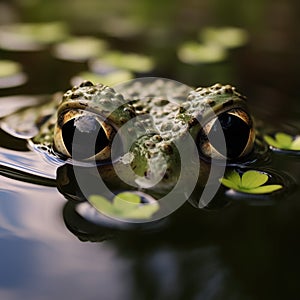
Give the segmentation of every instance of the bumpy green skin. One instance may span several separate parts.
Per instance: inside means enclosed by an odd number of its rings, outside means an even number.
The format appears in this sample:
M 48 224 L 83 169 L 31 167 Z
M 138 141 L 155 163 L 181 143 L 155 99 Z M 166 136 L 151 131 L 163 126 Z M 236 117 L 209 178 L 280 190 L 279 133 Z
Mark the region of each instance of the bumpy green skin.
M 116 130 L 130 119 L 136 115 L 130 104 L 125 100 L 121 94 L 117 93 L 110 87 L 100 84 L 94 85 L 89 82 L 84 82 L 79 86 L 75 86 L 70 90 L 69 90 L 63 95 L 62 100 L 59 105 L 56 104 L 57 108 L 57 112 L 44 124 L 40 128 L 39 134 L 32 139 L 35 144 L 43 145 L 47 147 L 54 146 L 55 151 L 55 128 L 61 128 L 64 122 L 64 115 L 71 110 L 77 111 L 76 110 L 92 112 L 101 116 L 109 122 Z
M 135 134 L 138 139 L 130 147 L 129 151 L 132 157 L 129 163 L 121 159 L 116 164 L 116 168 L 125 175 L 129 167 L 134 170 L 134 174 L 151 178 L 154 172 L 161 176 L 162 180 L 156 188 L 161 189 L 167 189 L 172 187 L 176 181 L 180 172 L 180 159 L 175 143 L 183 140 L 189 134 L 196 140 L 202 126 L 212 119 L 215 115 L 234 108 L 240 108 L 247 111 L 245 98 L 236 92 L 235 88 L 230 86 L 217 84 L 211 87 L 194 89 L 172 82 L 166 83 L 158 79 L 147 83 L 137 82 L 120 87 L 117 92 L 111 88 L 100 84 L 94 85 L 89 82 L 84 82 L 80 86 L 66 92 L 58 109 L 57 115 L 56 128 L 61 128 L 65 120 L 65 114 L 70 110 L 86 110 L 100 115 L 107 120 L 117 130 L 129 120 L 133 120 L 133 128 L 128 130 L 126 134 Z M 49 133 L 47 144 L 52 143 L 57 152 L 56 139 L 61 137 L 53 135 L 53 118 L 50 123 L 45 125 L 42 129 L 49 128 Z M 107 166 L 104 175 L 106 181 L 114 181 L 117 177 L 113 171 L 107 172 Z M 34 138 L 34 143 L 46 143 L 38 136 Z M 136 182 L 136 178 L 132 178 L 128 181 Z M 128 139 L 123 136 L 124 142 Z M 163 174 L 158 173 L 164 170 Z
M 131 118 L 135 115 L 133 110 L 131 106 L 125 100 L 121 94 L 117 93 L 111 88 L 107 86 L 100 84 L 94 85 L 90 82 L 83 82 L 80 86 L 76 86 L 72 88 L 72 90 L 67 91 L 63 96 L 63 98 L 57 112 L 58 120 L 57 122 L 59 127 L 63 115 L 66 110 L 73 109 L 81 109 L 99 114 L 110 121 L 116 128 L 118 128 L 128 121 Z
M 166 171 L 162 175 L 162 180 L 159 188 L 170 188 L 176 181 L 180 172 L 180 159 L 174 142 L 184 142 L 186 135 L 190 134 L 196 142 L 199 132 L 203 125 L 219 114 L 230 109 L 240 108 L 247 111 L 245 98 L 235 90 L 235 88 L 229 85 L 216 84 L 213 86 L 205 88 L 198 88 L 194 90 L 184 86 L 179 86 L 175 83 L 170 82 L 168 87 L 164 87 L 162 81 L 158 80 L 147 85 L 138 83 L 136 87 L 132 86 L 125 86 L 122 92 L 127 100 L 132 102 L 136 112 L 137 116 L 147 114 L 148 127 L 152 127 L 158 134 L 152 136 L 150 135 L 142 138 L 135 143 L 131 149 L 134 154 L 134 159 L 131 165 L 139 175 L 148 175 L 150 160 L 154 161 L 152 168 L 156 170 L 157 173 L 161 172 L 163 163 L 167 163 Z

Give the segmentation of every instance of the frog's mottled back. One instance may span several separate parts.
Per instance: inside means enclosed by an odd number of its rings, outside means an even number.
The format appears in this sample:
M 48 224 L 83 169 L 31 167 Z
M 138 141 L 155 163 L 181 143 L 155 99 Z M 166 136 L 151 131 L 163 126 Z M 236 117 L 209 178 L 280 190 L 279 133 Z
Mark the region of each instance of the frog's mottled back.
M 184 141 L 185 136 L 191 135 L 196 143 L 200 156 L 207 158 L 227 158 L 233 160 L 246 155 L 252 150 L 255 136 L 252 121 L 247 109 L 245 98 L 229 85 L 216 84 L 210 87 L 193 89 L 187 86 L 174 81 L 158 79 L 142 81 L 135 81 L 121 85 L 115 89 L 99 84 L 94 85 L 90 82 L 84 82 L 79 86 L 74 87 L 65 93 L 57 111 L 57 119 L 53 135 L 53 149 L 67 158 L 74 156 L 74 152 L 80 153 L 79 158 L 85 160 L 94 159 L 108 162 L 111 158 L 111 146 L 118 130 L 131 119 L 133 126 L 120 138 L 125 145 L 130 136 L 144 137 L 136 141 L 131 149 L 137 159 L 132 163 L 139 164 L 137 160 L 144 156 L 152 157 L 153 153 L 164 158 L 171 164 L 174 157 L 169 157 L 163 149 L 174 149 L 174 142 Z M 225 138 L 225 148 L 213 137 L 217 132 Z M 77 144 L 73 145 L 73 136 L 75 131 L 79 131 L 80 139 L 77 139 Z M 159 136 L 160 142 L 153 142 L 153 136 Z M 92 141 L 96 146 L 91 145 Z

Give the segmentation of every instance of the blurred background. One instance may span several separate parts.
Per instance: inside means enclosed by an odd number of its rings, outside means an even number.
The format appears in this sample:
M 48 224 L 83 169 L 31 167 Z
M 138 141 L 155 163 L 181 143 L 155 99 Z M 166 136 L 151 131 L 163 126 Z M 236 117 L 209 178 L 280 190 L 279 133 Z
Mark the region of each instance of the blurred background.
M 71 78 L 79 74 L 84 76 L 99 75 L 96 79 L 106 81 L 111 84 L 137 76 L 160 76 L 174 79 L 193 86 L 206 86 L 217 82 L 235 84 L 240 91 L 248 96 L 250 105 L 255 112 L 270 120 L 277 118 L 297 117 L 299 110 L 299 49 L 300 45 L 299 22 L 300 3 L 295 0 L 255 0 L 251 1 L 231 0 L 167 0 L 163 1 L 137 0 L 115 0 L 107 1 L 85 0 L 44 1 L 40 0 L 0 1 L 0 39 L 0 59 L 11 59 L 21 63 L 24 71 L 29 77 L 25 90 L 32 93 L 45 92 L 52 92 L 69 87 Z M 85 36 L 94 39 L 77 41 L 74 39 Z M 119 57 L 128 53 L 141 55 L 133 57 Z M 112 64 L 120 73 L 111 75 Z M 16 23 L 20 26 L 10 26 Z M 11 92 L 6 89 L 5 94 Z

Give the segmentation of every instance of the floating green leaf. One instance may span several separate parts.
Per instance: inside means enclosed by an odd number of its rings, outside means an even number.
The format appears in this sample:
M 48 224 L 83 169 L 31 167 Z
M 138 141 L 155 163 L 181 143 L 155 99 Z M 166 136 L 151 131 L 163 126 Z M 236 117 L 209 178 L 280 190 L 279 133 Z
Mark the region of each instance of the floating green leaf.
M 192 64 L 201 63 L 213 63 L 222 61 L 226 58 L 227 54 L 225 49 L 222 47 L 217 46 L 219 45 L 207 44 L 203 44 L 195 42 L 188 42 L 184 44 L 178 49 L 178 56 L 180 60 L 186 63 Z
M 268 181 L 268 177 L 266 174 L 253 170 L 251 170 L 246 172 L 242 175 L 241 182 L 241 186 L 242 186 L 246 189 L 251 189 L 256 188 L 262 185 Z
M 222 27 L 218 28 L 214 27 L 205 27 L 200 33 L 200 38 L 204 43 L 211 44 L 217 44 L 226 48 L 234 48 L 242 46 L 247 43 L 248 39 L 248 35 L 247 31 L 241 28 L 235 27 Z
M 255 170 L 251 170 L 244 172 L 241 178 L 239 174 L 235 169 L 224 176 L 226 177 L 221 178 L 220 181 L 223 185 L 229 188 L 240 192 L 254 194 L 264 194 L 273 192 L 282 188 L 283 186 L 278 184 L 264 185 L 268 180 L 268 175 L 264 173 Z
M 291 150 L 294 150 L 299 151 L 300 149 L 300 136 L 298 136 L 293 140 Z
M 7 77 L 12 76 L 18 74 L 21 70 L 22 68 L 20 64 L 16 62 L 8 60 L 0 60 L 0 78 L 3 77 Z
M 120 214 L 124 214 L 125 213 L 133 210 L 137 208 L 141 202 L 140 196 L 139 195 L 128 192 L 122 192 L 124 193 L 120 193 L 114 197 L 113 202 L 113 204 L 114 208 L 120 212 Z
M 89 197 L 89 201 L 98 211 L 108 213 L 106 214 L 111 214 L 115 211 L 114 210 L 112 203 L 104 197 L 99 195 L 92 195 Z
M 230 182 L 231 182 L 236 185 L 240 185 L 241 181 L 241 179 L 238 173 L 237 172 L 234 172 L 230 173 L 230 179 L 229 177 Z
M 250 190 L 241 190 L 242 192 L 254 194 L 264 194 L 271 193 L 278 190 L 282 188 L 282 185 L 279 185 L 275 184 L 273 185 L 269 185 L 257 187 Z
M 25 35 L 29 38 L 38 42 L 45 43 L 51 43 L 59 41 L 65 39 L 68 34 L 68 30 L 65 23 L 59 22 L 46 22 L 44 23 L 31 23 L 15 25 L 15 30 L 21 34 L 21 35 Z
M 123 218 L 128 219 L 148 219 L 159 209 L 159 205 L 157 202 L 149 203 L 141 203 L 141 198 L 138 194 L 130 192 L 123 192 L 118 194 L 113 198 L 112 202 L 102 196 L 98 195 L 92 195 L 89 197 L 89 201 L 98 211 L 111 217 Z
M 148 56 L 135 53 L 125 53 L 117 51 L 108 51 L 105 55 L 100 57 L 100 59 L 94 61 L 91 67 L 97 69 L 97 65 L 106 64 L 119 69 L 123 69 L 139 73 L 146 73 L 152 71 L 154 67 L 154 60 Z
M 44 22 L 40 23 L 22 23 L 9 25 L 5 25 L 1 26 L 0 35 L 0 45 L 2 48 L 19 51 L 33 51 L 38 50 L 42 48 L 46 45 L 54 43 L 62 40 L 66 38 L 69 34 L 68 29 L 65 23 L 61 22 Z
M 76 61 L 84 61 L 102 54 L 106 51 L 107 47 L 107 42 L 98 38 L 90 36 L 82 36 L 78 37 L 73 37 L 67 40 L 58 44 L 54 47 L 54 54 L 59 58 L 67 60 Z
M 151 204 L 145 204 L 141 206 L 139 206 L 139 208 L 134 210 L 128 211 L 124 214 L 123 215 L 124 218 L 133 219 L 148 219 L 159 209 L 159 205 L 157 203 L 153 203 Z
M 27 78 L 26 74 L 22 71 L 22 65 L 17 62 L 9 60 L 0 60 L 0 89 L 5 88 L 9 88 L 19 86 L 25 83 L 27 79 Z
M 298 135 L 294 137 L 285 133 L 281 132 L 277 132 L 274 137 L 267 135 L 264 136 L 265 141 L 271 146 L 279 149 L 288 150 L 300 151 L 300 135 Z

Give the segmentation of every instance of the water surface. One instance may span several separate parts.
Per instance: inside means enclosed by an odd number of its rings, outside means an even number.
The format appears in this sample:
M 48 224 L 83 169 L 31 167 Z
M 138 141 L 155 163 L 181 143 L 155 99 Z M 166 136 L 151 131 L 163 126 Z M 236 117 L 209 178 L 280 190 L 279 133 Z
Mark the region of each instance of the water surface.
M 86 222 L 75 212 L 75 204 L 67 200 L 56 188 L 56 164 L 38 153 L 28 149 L 25 143 L 0 131 L 0 298 L 7 300 L 32 299 L 105 299 L 195 299 L 199 300 L 218 299 L 297 299 L 299 294 L 300 262 L 300 199 L 300 157 L 276 153 L 272 154 L 270 168 L 288 173 L 295 183 L 291 192 L 271 201 L 238 198 L 230 201 L 222 195 L 212 210 L 200 210 L 187 203 L 154 229 L 139 233 L 126 231 L 116 232 Z M 115 1 L 104 9 L 98 1 L 72 2 L 50 1 L 46 4 L 42 1 L 16 1 L 10 4 L 0 3 L 1 24 L 10 24 L 15 21 L 68 21 L 72 35 L 93 35 L 105 40 L 113 50 L 137 53 L 154 57 L 155 68 L 146 74 L 134 73 L 129 76 L 163 76 L 191 85 L 210 85 L 216 82 L 231 83 L 248 96 L 248 103 L 254 115 L 272 129 L 299 128 L 299 66 L 296 59 L 299 55 L 298 16 L 299 4 L 294 1 L 258 2 L 245 3 L 231 0 L 225 7 L 223 1 L 186 1 L 182 4 L 166 1 L 157 14 L 157 4 L 151 1 L 133 1 L 132 6 Z M 0 88 L 0 96 L 25 95 L 47 95 L 70 87 L 72 78 L 94 70 L 91 61 L 68 61 L 55 57 L 52 43 L 34 50 L 6 49 L 0 38 L 0 58 L 19 62 L 27 81 L 15 87 Z M 247 44 L 235 49 L 226 50 L 226 59 L 212 63 L 185 64 L 176 53 L 181 44 L 190 40 L 199 42 L 199 30 L 212 26 L 237 26 L 246 30 L 249 39 Z

